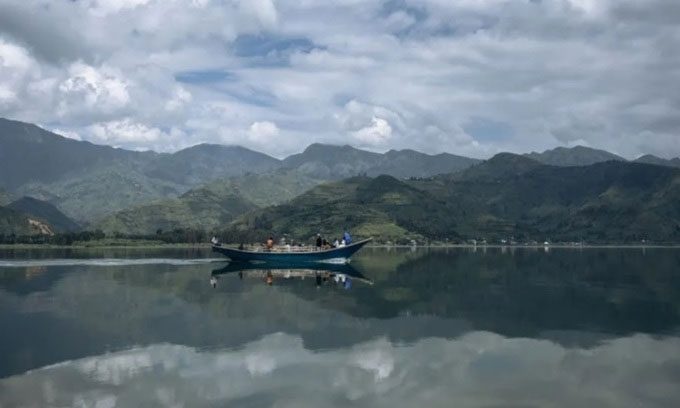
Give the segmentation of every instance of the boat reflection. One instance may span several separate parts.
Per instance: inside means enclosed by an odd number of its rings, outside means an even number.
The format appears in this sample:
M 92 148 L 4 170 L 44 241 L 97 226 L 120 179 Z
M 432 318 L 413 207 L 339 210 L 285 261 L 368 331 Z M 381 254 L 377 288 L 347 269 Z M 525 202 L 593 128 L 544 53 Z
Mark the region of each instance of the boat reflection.
M 356 269 L 348 264 L 323 264 L 285 265 L 257 264 L 233 262 L 221 268 L 212 271 L 210 279 L 210 285 L 216 288 L 219 277 L 235 274 L 241 279 L 258 279 L 271 286 L 278 280 L 300 280 L 311 279 L 318 288 L 324 285 L 340 286 L 346 289 L 350 289 L 355 281 L 373 286 L 373 281 L 366 277 Z

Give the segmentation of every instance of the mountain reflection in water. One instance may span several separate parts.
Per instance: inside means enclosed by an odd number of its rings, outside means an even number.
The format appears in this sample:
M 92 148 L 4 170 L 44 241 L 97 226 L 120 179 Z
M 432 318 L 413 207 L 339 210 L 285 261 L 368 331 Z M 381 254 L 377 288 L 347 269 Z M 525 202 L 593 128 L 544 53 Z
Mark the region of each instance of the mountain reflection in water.
M 0 328 L 0 406 L 106 406 L 201 405 L 362 406 L 495 406 L 677 406 L 680 399 L 680 336 L 680 273 L 680 251 L 659 249 L 618 249 L 479 251 L 465 249 L 404 251 L 367 248 L 344 270 L 249 268 L 211 262 L 134 262 L 122 264 L 50 262 L 0 268 Z M 354 280 L 350 291 L 333 280 L 339 273 Z M 145 259 L 175 258 L 171 253 L 153 253 Z M 327 282 L 317 287 L 316 276 L 327 276 Z M 273 277 L 272 285 L 265 284 L 268 273 Z M 216 288 L 208 281 L 217 278 Z

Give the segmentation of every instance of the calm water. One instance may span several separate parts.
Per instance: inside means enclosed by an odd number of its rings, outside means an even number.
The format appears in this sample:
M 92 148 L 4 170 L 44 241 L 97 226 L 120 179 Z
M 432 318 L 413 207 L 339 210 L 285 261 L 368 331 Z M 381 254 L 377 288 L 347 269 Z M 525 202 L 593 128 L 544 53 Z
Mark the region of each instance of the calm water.
M 501 406 L 628 407 L 680 407 L 680 250 L 654 249 L 470 250 L 388 250 L 367 248 L 354 258 L 351 269 L 335 271 L 237 270 L 205 251 L 0 251 L 0 406 L 90 406 L 100 408 L 118 406 L 275 406 L 494 407 Z M 350 279 L 335 283 L 334 273 L 345 273 Z

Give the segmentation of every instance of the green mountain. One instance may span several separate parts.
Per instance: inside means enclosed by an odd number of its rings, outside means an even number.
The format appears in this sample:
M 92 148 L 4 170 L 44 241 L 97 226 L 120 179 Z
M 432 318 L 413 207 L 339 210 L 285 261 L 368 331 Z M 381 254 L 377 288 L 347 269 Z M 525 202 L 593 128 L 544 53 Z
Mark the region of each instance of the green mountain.
M 35 125 L 0 118 L 0 187 L 12 190 L 27 183 L 34 182 L 50 183 L 70 174 L 83 173 L 94 167 L 106 166 L 115 163 L 120 163 L 130 166 L 138 166 L 144 161 L 153 159 L 158 154 L 150 152 L 133 152 L 65 138 L 45 130 Z
M 454 172 L 467 168 L 476 163 L 480 160 L 445 153 L 436 155 L 429 155 L 411 150 L 391 150 L 384 154 L 365 151 L 347 145 L 341 146 L 321 144 L 316 143 L 309 146 L 302 153 L 290 156 L 283 161 L 283 167 L 296 170 L 301 174 L 324 180 L 338 180 L 364 174 L 375 176 L 384 174 L 399 178 L 420 177 L 430 177 L 438 174 Z
M 84 223 L 99 219 L 116 211 L 165 198 L 176 197 L 192 188 L 215 179 L 267 171 L 279 167 L 279 160 L 241 147 L 212 145 L 199 145 L 171 154 L 129 151 L 65 138 L 30 124 L 0 118 L 0 188 L 4 188 L 18 196 L 27 195 L 51 202 L 70 217 Z
M 680 158 L 666 159 L 660 158 L 656 156 L 652 155 L 643 155 L 635 160 L 635 162 L 642 163 L 659 165 L 664 166 L 676 167 L 680 167 Z
M 23 197 L 7 206 L 0 208 L 0 236 L 7 236 L 14 235 L 18 236 L 29 235 L 53 235 L 60 232 L 70 232 L 79 229 L 78 225 L 74 223 L 51 205 L 42 201 L 27 197 Z
M 399 178 L 424 177 L 461 170 L 468 167 L 478 160 L 447 154 L 432 156 L 409 150 L 393 151 L 381 154 L 364 151 L 349 146 L 311 145 L 302 153 L 290 156 L 283 161 L 241 147 L 201 144 L 170 154 L 129 151 L 65 138 L 30 124 L 0 118 L 0 188 L 4 188 L 13 196 L 30 196 L 52 203 L 69 217 L 83 225 L 92 224 L 115 212 L 161 200 L 175 198 L 193 188 L 218 180 L 237 189 L 248 200 L 261 206 L 281 203 L 322 182 L 341 179 L 364 173 L 372 175 L 389 174 Z
M 0 235 L 28 235 L 40 232 L 34 228 L 32 228 L 27 215 L 17 211 L 4 207 L 0 207 Z
M 316 143 L 309 146 L 301 153 L 290 156 L 283 160 L 282 164 L 284 168 L 295 169 L 301 174 L 325 180 L 335 180 L 355 176 L 366 172 L 382 158 L 382 154 L 365 151 L 346 145 L 342 146 L 328 145 Z
M 202 184 L 208 181 L 227 177 L 243 175 L 247 173 L 262 173 L 278 168 L 281 164 L 279 160 L 264 154 L 250 150 L 240 146 L 228 146 L 209 144 L 201 144 L 170 154 L 161 155 L 148 166 L 145 173 L 150 176 L 155 178 L 174 182 L 178 184 L 192 186 Z
M 619 156 L 603 150 L 595 149 L 582 146 L 576 146 L 572 148 L 560 147 L 551 150 L 547 150 L 541 153 L 533 152 L 524 155 L 544 164 L 558 166 L 585 166 L 601 162 L 610 161 L 627 161 Z
M 213 183 L 187 192 L 175 199 L 164 200 L 120 211 L 105 218 L 100 222 L 96 224 L 96 228 L 103 230 L 107 234 L 115 233 L 132 234 L 152 234 L 158 230 L 169 231 L 180 229 L 194 229 L 207 231 L 221 228 L 238 216 L 256 208 L 256 205 L 244 198 L 230 186 L 223 183 Z
M 17 189 L 17 194 L 33 196 L 43 200 L 51 202 L 71 218 L 84 224 L 94 222 L 114 212 L 165 198 L 173 198 L 185 191 L 188 187 L 174 183 L 148 177 L 139 170 L 123 165 L 115 164 L 69 175 L 51 183 L 33 183 L 27 184 Z
M 360 237 L 372 236 L 382 240 L 421 238 L 461 240 L 474 238 L 495 241 L 512 238 L 524 241 L 534 240 L 603 242 L 680 241 L 680 170 L 660 166 L 613 161 L 578 167 L 546 166 L 524 156 L 501 154 L 458 174 L 441 176 L 425 180 L 400 181 L 387 176 L 374 178 L 358 177 L 335 183 L 318 186 L 288 203 L 248 213 L 233 222 L 225 231 L 225 239 L 258 240 L 271 233 L 305 239 L 319 232 L 333 236 L 348 227 Z
M 479 167 L 488 169 L 481 175 L 472 168 L 457 179 L 451 178 L 439 186 L 439 195 L 454 205 L 453 215 L 458 219 L 458 233 L 466 237 L 483 237 L 494 239 L 511 236 L 520 237 L 525 240 L 556 240 L 610 242 L 634 242 L 643 239 L 658 241 L 680 241 L 680 208 L 673 203 L 680 198 L 680 171 L 670 168 L 650 165 L 612 161 L 579 167 L 536 166 L 529 163 L 520 164 L 505 157 L 495 157 Z M 496 177 L 487 177 L 490 172 Z
M 305 174 L 293 169 L 281 169 L 275 172 L 260 174 L 248 174 L 243 176 L 220 180 L 216 181 L 210 184 L 222 184 L 224 189 L 230 189 L 239 194 L 247 200 L 255 204 L 259 207 L 263 207 L 280 204 L 290 200 L 310 189 L 320 184 L 327 182 L 328 180 L 313 177 L 312 175 Z
M 60 211 L 50 203 L 30 197 L 22 197 L 5 207 L 27 215 L 31 218 L 43 222 L 51 227 L 54 232 L 72 232 L 80 229 L 79 225 Z
M 446 216 L 447 205 L 428 193 L 389 176 L 384 175 L 376 178 L 356 177 L 318 186 L 287 203 L 248 213 L 236 220 L 225 232 L 225 239 L 230 241 L 237 240 L 249 241 L 258 240 L 270 233 L 306 240 L 320 232 L 330 238 L 339 236 L 345 228 L 350 228 L 355 235 L 364 237 L 373 236 L 385 239 L 399 239 L 410 235 L 414 238 L 448 231 L 454 227 Z M 442 223 L 434 225 L 431 220 Z
M 158 230 L 170 231 L 178 228 L 209 230 L 223 228 L 237 216 L 256 208 L 278 204 L 290 200 L 304 192 L 324 182 L 301 174 L 294 170 L 284 170 L 265 174 L 251 174 L 214 181 L 203 186 L 189 191 L 180 197 L 157 201 L 116 212 L 93 225 L 109 233 L 138 234 L 153 234 Z
M 370 176 L 376 176 L 384 174 L 398 178 L 421 177 L 428 177 L 440 174 L 452 173 L 460 171 L 480 162 L 480 160 L 445 153 L 434 155 L 429 155 L 411 150 L 406 149 L 404 150 L 390 150 L 384 154 L 378 164 L 368 169 L 367 174 Z

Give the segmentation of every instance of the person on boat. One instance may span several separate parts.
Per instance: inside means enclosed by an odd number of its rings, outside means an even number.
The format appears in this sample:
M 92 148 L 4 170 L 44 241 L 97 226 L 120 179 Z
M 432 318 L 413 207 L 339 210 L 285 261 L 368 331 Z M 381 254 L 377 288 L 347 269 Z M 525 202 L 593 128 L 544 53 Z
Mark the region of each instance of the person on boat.
M 244 244 L 242 243 L 241 242 L 238 248 L 240 250 L 244 250 Z
M 330 246 L 329 242 L 324 238 L 322 241 L 322 245 L 323 249 L 328 249 Z
M 348 231 L 345 231 L 343 235 L 344 240 L 346 244 L 346 245 L 350 245 L 352 242 L 352 238 Z
M 323 244 L 323 240 L 321 236 L 321 234 L 317 234 L 316 243 L 317 250 L 320 250 Z
M 217 286 L 217 278 L 215 276 L 211 276 L 210 281 L 211 286 L 214 288 L 218 287 Z
M 340 243 L 338 239 L 339 238 L 335 238 L 335 239 L 332 245 L 334 249 L 338 247 Z
M 351 289 L 352 283 L 352 279 L 351 281 L 350 277 L 346 277 L 345 281 L 343 282 L 343 286 L 345 290 L 347 290 Z
M 271 236 L 267 239 L 266 243 L 266 247 L 269 251 L 273 250 L 274 246 L 274 241 L 273 236 Z
M 338 247 L 344 247 L 346 246 L 346 242 L 345 239 L 341 239 L 343 240 L 339 243 Z

